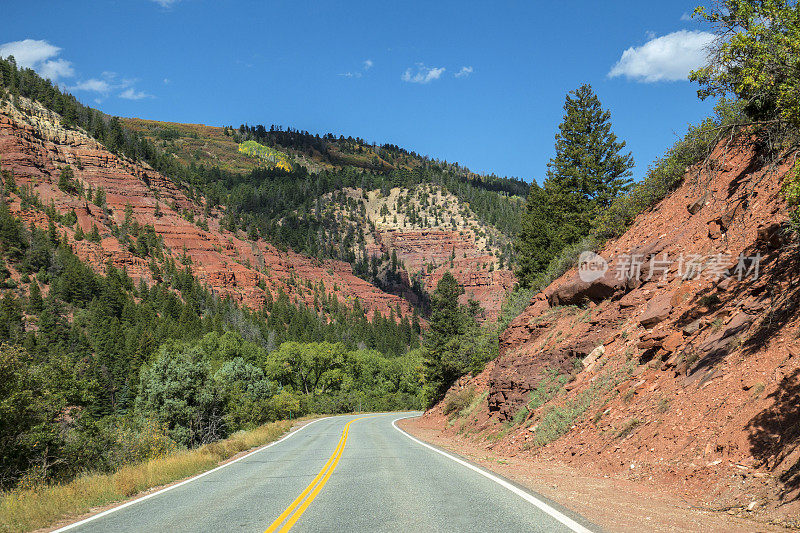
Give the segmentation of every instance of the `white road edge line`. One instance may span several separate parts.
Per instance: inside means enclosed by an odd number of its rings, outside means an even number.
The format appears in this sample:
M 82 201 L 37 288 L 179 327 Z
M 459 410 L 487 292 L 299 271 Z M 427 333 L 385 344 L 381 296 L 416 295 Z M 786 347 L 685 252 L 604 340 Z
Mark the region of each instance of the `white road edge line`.
M 414 416 L 396 418 L 392 424 L 395 429 L 416 443 L 450 459 L 459 464 L 491 480 L 507 489 L 532 504 L 576 533 L 592 533 L 592 531 L 583 526 L 529 493 L 488 472 L 469 463 L 445 452 L 418 439 L 401 429 L 396 424 L 397 421 L 409 418 L 414 418 Z
M 58 529 L 52 533 L 58 533 L 70 530 L 138 503 L 172 490 L 201 478 L 233 464 L 239 461 L 273 446 L 289 438 L 315 423 L 332 417 L 324 417 L 312 421 L 296 430 L 292 431 L 285 435 L 280 439 L 250 452 L 238 458 L 178 483 L 131 501 L 125 503 Z

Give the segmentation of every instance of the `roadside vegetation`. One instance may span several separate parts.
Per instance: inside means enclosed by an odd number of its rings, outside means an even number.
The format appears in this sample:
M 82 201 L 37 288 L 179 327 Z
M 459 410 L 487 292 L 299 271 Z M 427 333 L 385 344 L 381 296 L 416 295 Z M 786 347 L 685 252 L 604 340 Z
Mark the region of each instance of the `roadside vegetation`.
M 251 430 L 238 432 L 226 439 L 190 450 L 184 449 L 161 450 L 151 458 L 123 466 L 115 471 L 107 473 L 84 473 L 70 482 L 44 486 L 21 486 L 12 491 L 0 493 L 0 532 L 18 532 L 29 531 L 49 526 L 68 517 L 78 517 L 94 509 L 123 501 L 146 490 L 175 482 L 198 474 L 210 469 L 242 452 L 262 446 L 275 440 L 291 428 L 291 422 L 281 421 L 269 423 Z
M 0 459 L 0 490 L 9 491 L 66 482 L 86 472 L 109 473 L 171 451 L 192 449 L 272 421 L 313 413 L 417 408 L 421 403 L 419 337 L 408 317 L 398 320 L 374 315 L 370 321 L 357 301 L 348 308 L 320 287 L 311 287 L 319 307 L 296 306 L 281 292 L 258 311 L 249 311 L 228 300 L 215 297 L 178 261 L 168 255 L 151 229 L 126 221 L 114 230 L 117 237 L 150 263 L 156 283 L 135 283 L 126 272 L 108 265 L 103 276 L 75 256 L 58 225 L 76 225 L 74 213 L 60 215 L 27 188 L 17 186 L 11 173 L 3 170 L 0 185 Z M 49 228 L 27 227 L 8 208 L 12 202 L 21 202 L 23 211 L 50 218 Z M 102 190 L 79 192 L 103 206 Z M 73 177 L 64 171 L 60 183 L 70 188 Z
M 486 363 L 498 356 L 498 339 L 495 324 L 479 324 L 476 318 L 480 309 L 479 305 L 473 299 L 466 305 L 459 304 L 458 298 L 465 292 L 449 271 L 443 275 L 432 296 L 432 311 L 423 346 L 423 394 L 426 407 L 430 407 L 440 401 L 458 378 L 468 373 L 477 374 L 482 370 Z

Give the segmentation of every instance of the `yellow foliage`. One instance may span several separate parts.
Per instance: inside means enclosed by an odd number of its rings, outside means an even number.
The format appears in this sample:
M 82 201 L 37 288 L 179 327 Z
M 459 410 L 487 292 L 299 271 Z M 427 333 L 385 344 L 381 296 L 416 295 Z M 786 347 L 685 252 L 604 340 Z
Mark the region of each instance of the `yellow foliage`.
M 238 151 L 249 156 L 273 163 L 276 167 L 288 171 L 292 171 L 292 166 L 288 155 L 269 147 L 262 145 L 255 141 L 249 140 L 239 144 Z

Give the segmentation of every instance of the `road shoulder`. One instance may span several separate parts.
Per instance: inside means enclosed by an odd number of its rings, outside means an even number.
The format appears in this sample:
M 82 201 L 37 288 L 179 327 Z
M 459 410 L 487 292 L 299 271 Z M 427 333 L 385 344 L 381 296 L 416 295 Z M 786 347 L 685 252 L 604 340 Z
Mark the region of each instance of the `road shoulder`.
M 177 485 L 192 481 L 194 479 L 205 475 L 211 471 L 217 469 L 277 443 L 311 423 L 327 417 L 325 416 L 311 416 L 293 421 L 290 429 L 274 440 L 246 450 L 241 451 L 230 457 L 201 472 L 185 478 L 177 479 L 169 483 L 151 487 L 127 498 L 110 503 L 106 505 L 94 507 L 87 512 L 76 515 L 66 516 L 44 528 L 35 529 L 32 533 L 44 533 L 56 531 L 80 522 L 99 514 L 131 503 L 146 497 L 166 490 Z
M 587 474 L 567 465 L 518 455 L 514 456 L 500 454 L 490 449 L 490 445 L 455 436 L 446 435 L 438 428 L 420 418 L 399 420 L 396 425 L 416 438 L 457 454 L 528 489 L 559 503 L 609 531 L 640 531 L 644 529 L 655 532 L 702 531 L 788 531 L 784 528 L 769 524 L 760 523 L 721 513 L 694 508 L 688 503 L 664 491 L 628 480 Z

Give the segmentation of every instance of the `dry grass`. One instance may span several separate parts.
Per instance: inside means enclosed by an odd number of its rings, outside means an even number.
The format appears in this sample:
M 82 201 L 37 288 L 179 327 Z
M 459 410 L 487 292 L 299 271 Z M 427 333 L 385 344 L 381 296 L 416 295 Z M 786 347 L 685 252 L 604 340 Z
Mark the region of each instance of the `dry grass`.
M 0 532 L 30 531 L 47 526 L 67 517 L 83 515 L 93 509 L 124 500 L 143 491 L 196 475 L 212 468 L 239 453 L 268 443 L 275 440 L 291 428 L 291 422 L 281 421 L 268 424 L 250 431 L 236 433 L 227 439 L 191 450 L 184 450 L 140 464 L 126 466 L 111 474 L 87 474 L 65 484 L 51 485 L 0 494 Z

